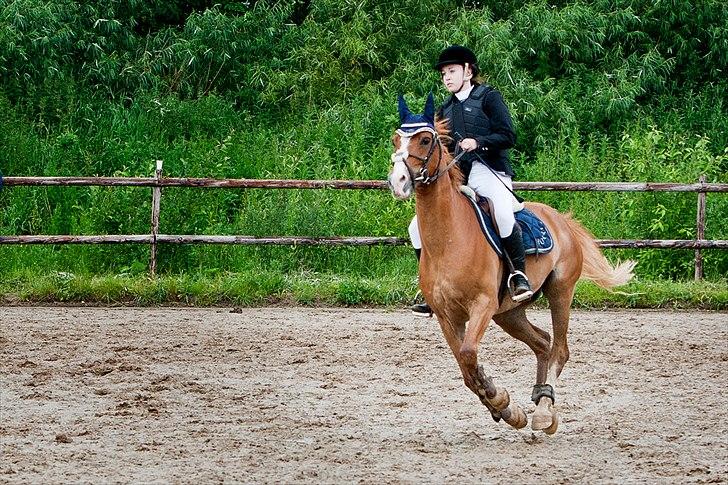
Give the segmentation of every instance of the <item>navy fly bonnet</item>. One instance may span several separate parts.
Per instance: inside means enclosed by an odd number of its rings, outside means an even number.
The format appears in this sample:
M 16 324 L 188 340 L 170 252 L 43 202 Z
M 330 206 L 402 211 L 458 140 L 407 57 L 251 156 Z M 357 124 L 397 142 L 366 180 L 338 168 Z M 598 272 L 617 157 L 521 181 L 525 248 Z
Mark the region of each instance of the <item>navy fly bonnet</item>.
M 398 98 L 398 108 L 400 119 L 400 126 L 397 132 L 400 136 L 410 137 L 421 131 L 429 131 L 436 133 L 434 118 L 435 114 L 434 98 L 431 91 L 428 96 L 423 114 L 413 114 L 409 109 L 401 93 Z

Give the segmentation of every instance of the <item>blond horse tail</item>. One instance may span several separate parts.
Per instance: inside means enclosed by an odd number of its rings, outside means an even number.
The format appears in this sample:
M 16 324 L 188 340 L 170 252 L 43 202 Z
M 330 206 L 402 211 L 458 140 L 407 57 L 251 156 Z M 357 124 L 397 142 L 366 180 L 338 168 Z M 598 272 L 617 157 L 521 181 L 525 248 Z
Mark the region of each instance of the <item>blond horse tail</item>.
M 571 214 L 565 214 L 564 216 L 571 232 L 578 243 L 581 249 L 583 257 L 583 265 L 581 278 L 590 280 L 604 288 L 611 288 L 623 285 L 630 281 L 634 275 L 633 272 L 636 262 L 631 260 L 626 261 L 613 266 L 608 261 L 595 241 L 594 235 L 580 223 L 571 217 Z

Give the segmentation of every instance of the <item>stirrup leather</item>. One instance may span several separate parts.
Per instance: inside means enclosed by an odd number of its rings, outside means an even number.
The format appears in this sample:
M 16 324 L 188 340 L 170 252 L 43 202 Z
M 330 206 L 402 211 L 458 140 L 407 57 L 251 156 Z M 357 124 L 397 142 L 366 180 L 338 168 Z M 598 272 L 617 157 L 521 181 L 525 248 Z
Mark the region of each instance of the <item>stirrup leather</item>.
M 514 294 L 511 288 L 511 281 L 514 276 L 519 275 L 523 276 L 523 277 L 530 286 L 530 283 L 526 275 L 522 272 L 518 270 L 514 270 L 509 276 L 506 284 L 508 289 L 511 294 L 512 300 L 516 302 L 520 302 L 525 300 L 529 298 L 533 295 L 533 291 L 529 289 L 529 290 L 524 292 L 517 295 Z

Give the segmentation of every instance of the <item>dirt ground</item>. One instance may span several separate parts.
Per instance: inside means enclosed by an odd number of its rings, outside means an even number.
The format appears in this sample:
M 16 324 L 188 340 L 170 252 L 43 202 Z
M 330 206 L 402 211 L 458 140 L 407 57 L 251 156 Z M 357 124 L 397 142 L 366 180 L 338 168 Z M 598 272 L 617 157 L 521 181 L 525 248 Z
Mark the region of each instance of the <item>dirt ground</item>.
M 554 437 L 493 422 L 488 412 L 462 383 L 459 371 L 434 319 L 417 319 L 403 310 L 282 308 L 234 309 L 39 308 L 0 307 L 0 483 L 135 482 L 209 483 L 222 482 L 508 483 L 625 482 L 728 482 L 728 313 L 649 311 L 575 311 L 570 332 L 571 357 L 556 391 L 562 422 Z M 488 372 L 531 414 L 530 394 L 536 370 L 533 353 L 492 323 L 484 338 L 479 357 Z M 532 322 L 549 329 L 547 311 L 532 311 Z

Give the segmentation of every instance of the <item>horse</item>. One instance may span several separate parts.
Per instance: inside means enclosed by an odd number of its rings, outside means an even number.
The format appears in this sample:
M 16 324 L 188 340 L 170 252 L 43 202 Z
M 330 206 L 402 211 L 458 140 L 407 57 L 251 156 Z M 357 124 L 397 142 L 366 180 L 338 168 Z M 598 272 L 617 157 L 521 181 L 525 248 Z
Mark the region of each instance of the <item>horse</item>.
M 555 247 L 548 253 L 527 257 L 526 272 L 532 287 L 547 298 L 551 315 L 553 342 L 548 332 L 532 324 L 525 312 L 537 295 L 523 302 L 514 302 L 500 290 L 506 275 L 503 262 L 487 242 L 480 228 L 471 204 L 461 192 L 463 176 L 444 142 L 449 141 L 447 120 L 435 120 L 434 101 L 430 92 L 423 115 L 413 115 L 400 95 L 400 127 L 392 137 L 392 166 L 388 176 L 388 184 L 394 198 L 405 200 L 414 195 L 422 247 L 419 265 L 420 289 L 438 321 L 442 332 L 459 366 L 466 387 L 476 394 L 496 422 L 503 420 L 516 429 L 526 427 L 528 419 L 522 407 L 511 400 L 507 390 L 496 386 L 492 377 L 486 374 L 478 359 L 479 344 L 492 320 L 508 334 L 524 343 L 534 352 L 536 359 L 536 380 L 531 397 L 536 406 L 531 422 L 533 430 L 551 434 L 556 432 L 559 423 L 555 393 L 557 380 L 569 358 L 567 332 L 576 283 L 580 278 L 590 280 L 607 289 L 625 284 L 632 278 L 635 262 L 627 261 L 613 265 L 607 261 L 590 232 L 569 214 L 564 214 L 545 204 L 528 201 L 525 205 L 545 223 L 552 235 Z

